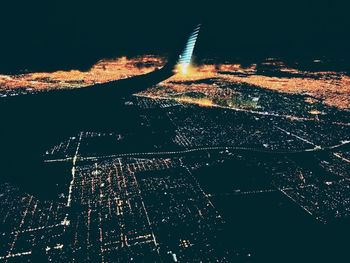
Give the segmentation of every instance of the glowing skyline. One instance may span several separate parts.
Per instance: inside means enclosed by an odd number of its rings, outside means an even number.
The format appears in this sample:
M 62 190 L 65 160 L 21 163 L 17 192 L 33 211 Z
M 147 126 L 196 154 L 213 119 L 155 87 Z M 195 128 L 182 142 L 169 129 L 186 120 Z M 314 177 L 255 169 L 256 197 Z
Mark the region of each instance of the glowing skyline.
M 340 108 L 350 108 L 350 99 L 349 95 L 350 89 L 350 77 L 345 73 L 329 71 L 320 72 L 302 71 L 294 68 L 288 67 L 283 63 L 279 61 L 268 61 L 276 69 L 276 73 L 282 72 L 291 74 L 291 77 L 286 77 L 268 76 L 258 72 L 256 63 L 246 67 L 236 63 L 215 64 L 211 63 L 206 63 L 196 66 L 189 64 L 187 68 L 187 74 L 182 74 L 180 65 L 178 64 L 176 70 L 178 73 L 155 87 L 151 87 L 142 93 L 151 93 L 155 95 L 163 96 L 174 92 L 178 93 L 194 91 L 198 91 L 208 94 L 209 96 L 217 90 L 217 86 L 209 85 L 186 84 L 186 82 L 204 79 L 214 78 L 222 82 L 234 83 L 238 84 L 243 83 L 280 92 L 296 94 L 305 94 L 322 101 L 326 104 Z M 15 75 L 0 75 L 0 91 L 13 90 L 20 88 L 39 90 L 61 89 L 85 87 L 91 85 L 134 76 L 147 73 L 163 66 L 167 62 L 163 57 L 152 55 L 138 56 L 140 57 L 130 58 L 124 57 L 113 59 L 99 61 L 87 71 L 72 70 L 68 71 L 42 72 L 38 72 Z M 307 102 L 311 104 L 314 102 L 308 97 Z

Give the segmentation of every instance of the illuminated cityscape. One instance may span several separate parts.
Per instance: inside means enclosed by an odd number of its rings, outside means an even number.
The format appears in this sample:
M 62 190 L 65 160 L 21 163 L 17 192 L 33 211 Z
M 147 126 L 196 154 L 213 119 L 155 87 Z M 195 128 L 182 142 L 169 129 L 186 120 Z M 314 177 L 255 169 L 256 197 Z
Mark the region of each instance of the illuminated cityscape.
M 204 63 L 198 66 L 186 65 L 186 72 L 182 71 L 181 63 L 178 69 L 179 73 L 167 80 L 140 93 L 146 96 L 161 98 L 170 98 L 196 104 L 209 104 L 213 106 L 223 106 L 215 102 L 215 97 L 229 99 L 234 96 L 232 90 L 226 86 L 240 84 L 284 93 L 309 95 L 304 99 L 310 104 L 321 101 L 330 106 L 334 106 L 343 109 L 349 108 L 350 102 L 349 95 L 350 77 L 344 72 L 314 72 L 302 71 L 288 67 L 276 59 L 269 58 L 258 65 L 254 63 L 248 67 L 243 67 L 239 64 L 220 63 L 216 64 Z M 124 57 L 108 60 L 101 60 L 86 72 L 74 70 L 70 71 L 60 71 L 49 73 L 26 73 L 18 75 L 0 75 L 0 96 L 13 95 L 41 91 L 45 90 L 78 88 L 99 83 L 126 78 L 147 73 L 164 66 L 166 59 L 153 55 L 146 55 L 133 58 Z M 185 96 L 194 92 L 203 98 Z
M 134 260 L 160 261 L 167 260 L 174 262 L 206 260 L 224 262 L 235 260 L 247 261 L 254 253 L 253 247 L 227 246 L 226 240 L 232 238 L 227 230 L 230 223 L 230 206 L 225 205 L 226 200 L 245 198 L 264 198 L 278 193 L 288 199 L 283 201 L 297 204 L 304 212 L 322 225 L 349 216 L 350 211 L 349 180 L 350 153 L 348 148 L 349 142 L 350 124 L 336 118 L 343 118 L 338 110 L 319 105 L 325 113 L 316 119 L 306 110 L 309 106 L 303 97 L 297 99 L 288 94 L 269 94 L 269 101 L 263 100 L 266 104 L 256 104 L 264 109 L 265 114 L 253 111 L 202 107 L 169 99 L 158 99 L 135 96 L 125 103 L 125 107 L 135 109 L 133 117 L 139 120 L 137 132 L 80 132 L 45 151 L 43 162 L 49 165 L 60 165 L 68 167 L 62 175 L 71 179 L 62 184 L 53 201 L 41 201 L 33 196 L 24 194 L 10 184 L 3 184 L 1 222 L 4 227 L 1 237 L 2 248 L 1 261 L 8 262 L 40 258 L 55 262 L 60 262 L 71 259 L 100 262 L 122 262 Z M 244 179 L 234 178 L 223 166 L 232 164 L 237 174 L 251 169 Z M 284 115 L 288 103 L 294 103 L 292 117 Z M 213 185 L 205 174 L 215 172 L 218 181 Z M 267 96 L 262 88 L 251 93 L 260 98 Z M 277 101 L 283 101 L 280 107 L 268 108 L 269 104 L 278 105 Z M 238 244 L 242 234 L 238 234 L 233 238 Z
M 347 34 L 350 27 L 346 21 L 348 8 L 323 0 L 298 4 L 287 1 L 283 7 L 278 2 L 258 1 L 207 4 L 132 2 L 91 3 L 59 0 L 44 4 L 23 3 L 23 7 L 4 8 L 6 26 L 2 32 L 4 48 L 0 48 L 0 108 L 1 116 L 0 143 L 0 263 L 83 262 L 103 263 L 132 262 L 142 263 L 227 262 L 349 262 L 348 244 L 350 233 L 350 78 Z

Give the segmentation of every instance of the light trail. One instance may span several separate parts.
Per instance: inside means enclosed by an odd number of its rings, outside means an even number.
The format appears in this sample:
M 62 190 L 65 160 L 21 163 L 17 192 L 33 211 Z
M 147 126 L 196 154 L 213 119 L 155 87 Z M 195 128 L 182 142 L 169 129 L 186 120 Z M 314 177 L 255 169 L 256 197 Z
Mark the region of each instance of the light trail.
M 81 132 L 79 138 L 77 146 L 74 157 L 73 158 L 72 164 L 73 164 L 71 172 L 72 176 L 72 180 L 71 180 L 69 188 L 69 192 L 67 201 L 67 205 L 65 206 L 69 207 L 71 206 L 72 196 L 72 192 L 75 179 L 75 168 L 76 162 L 78 158 L 78 154 L 82 137 L 83 133 L 84 132 Z
M 350 163 L 350 159 L 348 159 L 342 156 L 341 154 L 337 153 L 333 153 L 333 155 L 342 160 L 348 163 Z
M 275 127 L 281 131 L 285 132 L 286 134 L 294 137 L 315 147 L 315 149 L 318 148 L 316 149 L 321 149 L 323 148 L 319 145 L 317 145 L 310 141 L 295 134 L 286 130 L 275 125 L 273 126 Z
M 233 196 L 248 195 L 261 194 L 266 193 L 277 192 L 280 190 L 276 189 L 262 189 L 264 190 L 260 190 L 242 191 L 237 191 L 225 193 L 215 194 L 208 194 L 208 197 L 212 197 L 229 196 Z
M 244 112 L 262 116 L 269 116 L 288 119 L 288 120 L 299 121 L 310 121 L 324 123 L 325 121 L 314 118 L 310 118 L 291 115 L 285 114 L 281 114 L 270 112 L 262 111 L 258 111 L 240 108 L 235 107 L 231 106 L 224 106 L 213 103 L 210 106 L 206 105 L 203 106 L 207 107 L 212 107 L 224 109 L 231 110 L 239 112 Z M 185 101 L 181 101 L 175 98 L 155 95 L 143 94 L 135 94 L 132 96 L 151 99 L 166 100 L 174 100 L 178 102 L 179 103 L 186 104 L 193 104 Z M 331 122 L 332 125 L 345 126 L 350 126 L 350 123 L 338 122 Z M 194 104 L 197 105 L 202 106 L 199 104 Z
M 319 152 L 328 150 L 332 150 L 343 146 L 350 143 L 350 141 L 346 141 L 343 143 L 331 146 L 322 147 L 322 148 L 317 147 L 305 149 L 295 150 L 287 150 L 279 151 L 269 150 L 262 148 L 237 147 L 235 146 L 223 146 L 201 147 L 176 151 L 147 152 L 122 153 L 110 155 L 92 156 L 79 157 L 80 160 L 93 160 L 113 158 L 148 156 L 152 157 L 160 155 L 181 155 L 189 153 L 193 153 L 203 151 L 224 151 L 228 150 L 239 151 L 247 151 L 260 153 L 281 154 L 292 154 L 308 152 Z M 68 161 L 66 157 L 63 159 L 56 159 L 53 161 Z
M 310 215 L 312 216 L 313 215 L 311 211 L 310 211 L 304 206 L 303 206 L 292 197 L 285 191 L 283 189 L 279 189 L 281 193 L 282 193 L 291 200 L 305 211 Z

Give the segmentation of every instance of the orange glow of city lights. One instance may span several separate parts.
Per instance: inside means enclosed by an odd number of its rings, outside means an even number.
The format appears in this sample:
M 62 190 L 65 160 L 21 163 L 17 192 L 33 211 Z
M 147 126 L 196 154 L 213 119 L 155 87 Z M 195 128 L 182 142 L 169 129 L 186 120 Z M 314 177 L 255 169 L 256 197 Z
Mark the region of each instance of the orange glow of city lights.
M 289 73 L 292 77 L 269 76 L 258 72 L 256 63 L 245 67 L 236 63 L 224 63 L 220 64 L 206 63 L 199 65 L 190 64 L 177 66 L 174 70 L 174 76 L 140 93 L 144 95 L 161 97 L 170 96 L 176 93 L 199 92 L 210 98 L 215 95 L 218 99 L 226 95 L 222 93 L 226 86 L 234 84 L 240 85 L 245 84 L 286 93 L 307 95 L 312 98 L 306 99 L 306 103 L 322 102 L 328 105 L 344 109 L 350 109 L 350 77 L 347 73 L 329 71 L 321 72 L 302 71 L 295 68 L 287 67 L 283 62 L 272 59 L 268 59 L 262 65 L 273 66 L 277 72 Z M 91 85 L 134 76 L 150 72 L 163 66 L 166 61 L 162 57 L 151 55 L 145 55 L 132 58 L 123 57 L 110 60 L 102 60 L 93 65 L 90 70 L 86 71 L 75 70 L 50 72 L 30 73 L 15 75 L 0 75 L 0 90 L 23 88 L 30 88 L 34 90 L 40 90 L 84 87 Z M 196 81 L 210 79 L 212 84 L 198 83 L 188 83 L 192 81 Z M 200 104 L 209 106 L 210 102 L 201 101 Z M 191 101 L 192 104 L 198 101 Z

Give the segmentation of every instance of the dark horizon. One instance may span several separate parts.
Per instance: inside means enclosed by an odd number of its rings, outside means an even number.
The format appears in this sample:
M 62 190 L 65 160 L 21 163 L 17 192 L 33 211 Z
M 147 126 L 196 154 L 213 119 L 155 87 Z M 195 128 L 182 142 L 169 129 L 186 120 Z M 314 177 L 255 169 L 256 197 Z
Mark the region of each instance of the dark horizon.
M 340 1 L 315 0 L 282 2 L 276 1 L 233 2 L 229 4 L 219 1 L 211 4 L 180 1 L 169 4 L 156 1 L 145 3 L 121 3 L 108 1 L 93 4 L 83 1 L 64 1 L 36 2 L 8 3 L 3 7 L 4 12 L 0 21 L 3 26 L 0 71 L 2 73 L 16 73 L 24 70 L 35 71 L 51 71 L 59 69 L 77 69 L 86 70 L 100 58 L 109 58 L 125 55 L 135 55 L 149 53 L 166 55 L 172 52 L 195 23 L 203 23 L 200 38 L 195 52 L 197 57 L 204 58 L 216 56 L 234 58 L 255 58 L 272 56 L 294 58 L 328 57 L 348 59 L 347 48 L 350 44 L 349 35 L 350 22 L 348 18 L 346 5 Z

